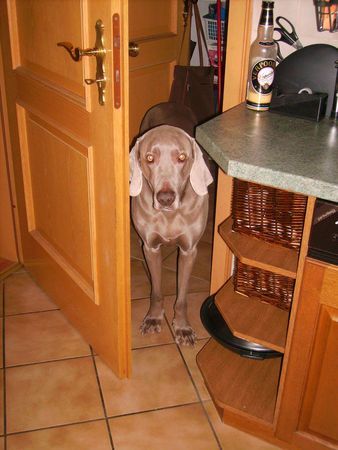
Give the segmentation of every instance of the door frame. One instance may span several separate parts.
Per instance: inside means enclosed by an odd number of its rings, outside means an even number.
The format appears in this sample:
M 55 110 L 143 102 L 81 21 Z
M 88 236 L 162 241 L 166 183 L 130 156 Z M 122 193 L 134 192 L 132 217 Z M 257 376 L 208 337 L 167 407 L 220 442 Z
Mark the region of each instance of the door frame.
M 21 162 L 16 161 L 12 150 L 12 146 L 18 145 L 18 135 L 9 130 L 17 128 L 17 123 L 15 105 L 8 100 L 14 98 L 15 86 L 15 80 L 10 75 L 12 65 L 10 49 L 9 35 L 7 27 L 8 21 L 5 0 L 0 4 L 0 15 L 2 23 L 1 40 L 1 50 L 3 58 L 3 72 L 5 89 L 1 93 L 4 112 L 4 132 L 8 151 L 9 165 L 9 174 L 12 196 L 14 200 L 13 212 L 17 239 L 19 261 L 23 262 L 22 240 L 21 227 L 27 227 L 26 212 L 24 202 L 22 169 L 14 171 L 14 167 L 21 167 Z M 226 68 L 225 75 L 223 112 L 244 100 L 249 49 L 252 13 L 252 0 L 228 0 L 229 11 L 227 41 L 226 50 L 227 60 L 232 62 Z M 229 269 L 229 263 L 225 255 L 229 252 L 224 251 L 224 243 L 220 238 L 217 231 L 217 227 L 224 219 L 224 208 L 216 209 L 214 240 L 219 243 L 214 245 L 213 267 L 218 269 L 212 273 L 211 291 L 217 290 L 217 286 L 223 284 L 225 275 Z M 128 304 L 120 311 L 123 317 L 130 316 L 130 276 L 129 261 L 122 261 L 119 266 L 121 281 L 125 283 L 125 288 L 129 296 Z M 122 23 L 121 33 L 125 36 L 124 43 L 128 43 L 128 2 L 120 0 L 118 2 L 125 18 Z M 124 120 L 126 125 L 129 121 L 129 98 L 128 83 L 124 82 L 125 86 L 123 90 L 123 100 L 125 104 L 124 115 L 120 120 Z M 124 183 L 129 171 L 128 152 L 126 151 L 125 159 L 121 158 L 120 165 L 120 182 Z M 227 187 L 223 172 L 219 170 L 218 195 Z M 125 343 L 126 353 L 130 354 L 131 347 L 130 340 L 130 330 L 126 330 L 126 336 L 120 336 Z M 131 372 L 130 365 L 130 356 L 120 363 L 128 368 L 121 372 L 121 376 L 129 376 Z M 128 45 L 121 52 L 121 66 L 128 67 Z M 125 222 L 121 226 L 123 242 L 126 234 L 129 236 L 129 223 Z M 124 138 L 122 144 L 127 151 L 129 140 L 127 125 L 124 132 Z M 124 206 L 129 212 L 129 201 Z M 127 254 L 121 247 L 121 254 Z M 130 247 L 127 251 L 130 260 Z

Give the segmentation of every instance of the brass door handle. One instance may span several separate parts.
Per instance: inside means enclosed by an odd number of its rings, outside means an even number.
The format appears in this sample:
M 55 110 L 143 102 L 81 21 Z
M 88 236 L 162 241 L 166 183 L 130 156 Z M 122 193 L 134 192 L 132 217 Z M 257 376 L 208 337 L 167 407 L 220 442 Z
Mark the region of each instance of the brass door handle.
M 137 57 L 139 54 L 139 46 L 137 42 L 135 42 L 131 41 L 130 43 L 129 41 L 129 56 L 133 57 Z
M 99 19 L 96 23 L 95 27 L 96 31 L 96 40 L 94 48 L 82 49 L 78 47 L 74 48 L 73 44 L 69 42 L 61 42 L 57 43 L 57 46 L 63 47 L 69 54 L 73 60 L 77 62 L 81 60 L 83 56 L 95 56 L 97 65 L 96 66 L 96 79 L 86 79 L 84 80 L 87 85 L 90 85 L 96 83 L 98 87 L 99 104 L 104 106 L 105 100 L 105 93 L 106 83 L 105 70 L 104 63 L 106 54 L 106 50 L 104 46 L 104 41 L 103 37 L 104 27 L 103 22 Z
M 64 47 L 69 54 L 73 60 L 77 62 L 80 61 L 83 56 L 96 56 L 102 52 L 104 50 L 96 49 L 97 48 L 82 49 L 78 47 L 74 48 L 72 43 L 68 42 L 59 42 L 58 41 L 57 46 Z

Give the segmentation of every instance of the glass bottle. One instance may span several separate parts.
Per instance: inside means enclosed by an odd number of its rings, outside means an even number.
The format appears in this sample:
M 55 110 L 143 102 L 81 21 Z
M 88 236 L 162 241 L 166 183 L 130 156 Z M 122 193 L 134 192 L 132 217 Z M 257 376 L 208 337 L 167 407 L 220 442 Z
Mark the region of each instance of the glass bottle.
M 272 91 L 272 86 L 276 64 L 277 46 L 273 39 L 273 11 L 274 1 L 263 1 L 261 14 L 258 28 L 257 37 L 250 47 L 249 68 L 246 103 L 248 108 L 258 111 L 268 110 L 271 101 Z

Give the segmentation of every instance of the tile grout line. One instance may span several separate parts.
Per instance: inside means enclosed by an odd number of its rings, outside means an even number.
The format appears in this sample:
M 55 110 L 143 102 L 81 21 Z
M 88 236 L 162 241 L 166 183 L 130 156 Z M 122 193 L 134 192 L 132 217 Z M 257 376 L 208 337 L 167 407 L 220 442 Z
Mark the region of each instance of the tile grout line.
M 53 309 L 40 310 L 34 311 L 30 311 L 18 313 L 7 314 L 6 317 L 6 318 L 13 317 L 30 315 L 44 313 L 53 312 L 57 311 L 61 312 L 60 308 L 55 308 Z
M 14 369 L 18 368 L 27 367 L 38 365 L 53 363 L 58 363 L 58 362 L 74 360 L 87 358 L 91 358 L 91 353 L 89 353 L 85 355 L 76 356 L 72 356 L 64 357 L 56 359 L 45 360 L 41 361 L 31 362 L 13 365 L 9 365 L 5 368 L 8 370 L 9 369 Z
M 3 416 L 4 438 L 4 450 L 7 450 L 7 417 L 6 412 L 7 408 L 6 387 L 6 363 L 5 340 L 5 286 L 5 282 L 2 282 L 2 308 L 3 312 L 2 335 L 2 345 L 3 367 Z
M 90 345 L 91 352 L 91 356 L 93 364 L 99 390 L 102 405 L 104 414 L 105 421 L 107 429 L 112 450 L 114 450 L 114 445 L 108 417 L 104 398 L 100 380 L 99 376 L 95 359 L 95 355 L 94 354 L 93 349 Z
M 190 370 L 186 362 L 183 354 L 179 345 L 175 342 L 177 348 L 180 354 L 181 358 L 188 373 L 190 379 L 192 383 L 199 402 L 202 408 L 208 422 L 216 441 L 219 448 L 219 450 L 223 450 L 217 434 L 212 424 L 209 416 L 204 405 L 204 403 L 201 397 L 197 387 Z M 174 334 L 170 327 L 168 319 L 165 314 L 165 318 L 172 334 L 174 338 Z
M 25 429 L 25 430 L 11 432 L 7 433 L 7 436 L 11 436 L 20 435 L 28 433 L 35 433 L 41 431 L 51 430 L 56 429 L 67 427 L 70 427 L 78 425 L 87 424 L 104 421 L 104 418 L 97 418 L 93 419 L 90 419 L 81 421 L 71 422 L 64 423 L 47 426 L 45 426 L 38 428 Z
M 117 419 L 122 417 L 126 417 L 143 414 L 147 414 L 152 412 L 163 411 L 171 409 L 179 408 L 199 404 L 198 400 L 190 402 L 179 404 L 164 406 L 151 409 L 142 410 L 128 413 L 123 413 L 115 415 L 109 416 L 108 415 L 108 419 Z

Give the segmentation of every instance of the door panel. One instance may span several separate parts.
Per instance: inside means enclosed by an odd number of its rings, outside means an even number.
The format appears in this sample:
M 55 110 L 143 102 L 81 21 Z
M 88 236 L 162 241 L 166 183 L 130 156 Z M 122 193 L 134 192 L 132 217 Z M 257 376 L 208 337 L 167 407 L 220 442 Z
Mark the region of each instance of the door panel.
M 167 100 L 168 91 L 171 81 L 171 73 L 172 73 L 170 64 L 160 64 L 153 67 L 147 67 L 137 70 L 131 72 L 129 77 L 130 103 L 130 123 L 131 129 L 130 136 L 131 138 L 137 134 L 142 119 L 147 109 L 156 104 Z
M 145 39 L 153 37 L 158 39 L 161 36 L 172 35 L 174 36 L 177 32 L 177 18 L 178 4 L 177 0 L 132 0 L 130 3 L 130 14 L 129 18 L 130 36 L 130 40 L 136 40 Z
M 19 125 L 22 155 L 24 163 L 23 170 L 29 231 L 40 244 L 86 292 L 94 300 L 94 283 L 93 279 L 92 254 L 96 254 L 91 233 L 95 215 L 95 204 L 91 190 L 93 173 L 91 152 L 93 150 L 82 145 L 40 119 L 36 116 L 26 113 L 20 107 L 19 114 Z
M 77 94 L 83 96 L 84 92 L 81 64 L 69 64 L 69 60 L 64 53 L 55 49 L 55 43 L 65 40 L 64 30 L 67 30 L 67 40 L 74 43 L 82 44 L 81 35 L 82 24 L 80 12 L 87 13 L 80 0 L 71 0 L 66 2 L 62 0 L 55 0 L 48 2 L 48 7 L 43 9 L 42 13 L 41 1 L 35 0 L 18 0 L 8 2 L 11 28 L 11 38 L 14 67 L 26 68 L 37 76 L 42 76 L 51 82 L 55 81 Z
M 132 140 L 138 133 L 140 124 L 146 111 L 152 106 L 158 103 L 168 101 L 169 97 L 174 67 L 177 62 L 183 31 L 183 20 L 184 0 L 129 0 L 129 40 L 139 45 L 139 56 L 129 58 L 130 76 L 130 136 Z M 182 52 L 181 63 L 187 63 L 187 48 L 189 33 L 186 33 L 186 37 Z
M 6 70 L 9 80 L 15 79 L 14 87 L 8 94 L 8 101 L 15 105 L 9 118 L 13 145 L 13 161 L 15 167 L 23 260 L 30 273 L 53 299 L 96 351 L 119 376 L 128 376 L 130 363 L 129 189 L 128 180 L 128 60 L 123 53 L 127 54 L 127 30 L 128 4 L 119 0 L 44 0 L 42 13 L 41 0 L 7 0 L 9 44 L 7 66 L 12 61 L 12 70 Z M 58 42 L 69 41 L 76 47 L 86 48 L 93 47 L 96 39 L 95 23 L 99 19 L 103 20 L 106 52 L 105 66 L 107 82 L 105 106 L 99 105 L 96 84 L 86 86 L 83 79 L 96 77 L 96 57 L 84 57 L 78 62 L 74 62 L 64 48 L 56 46 Z M 115 109 L 113 100 L 112 33 L 112 19 L 114 14 L 119 14 L 120 21 L 121 65 L 120 71 L 122 106 Z M 6 3 L 2 2 L 1 8 L 4 12 Z

